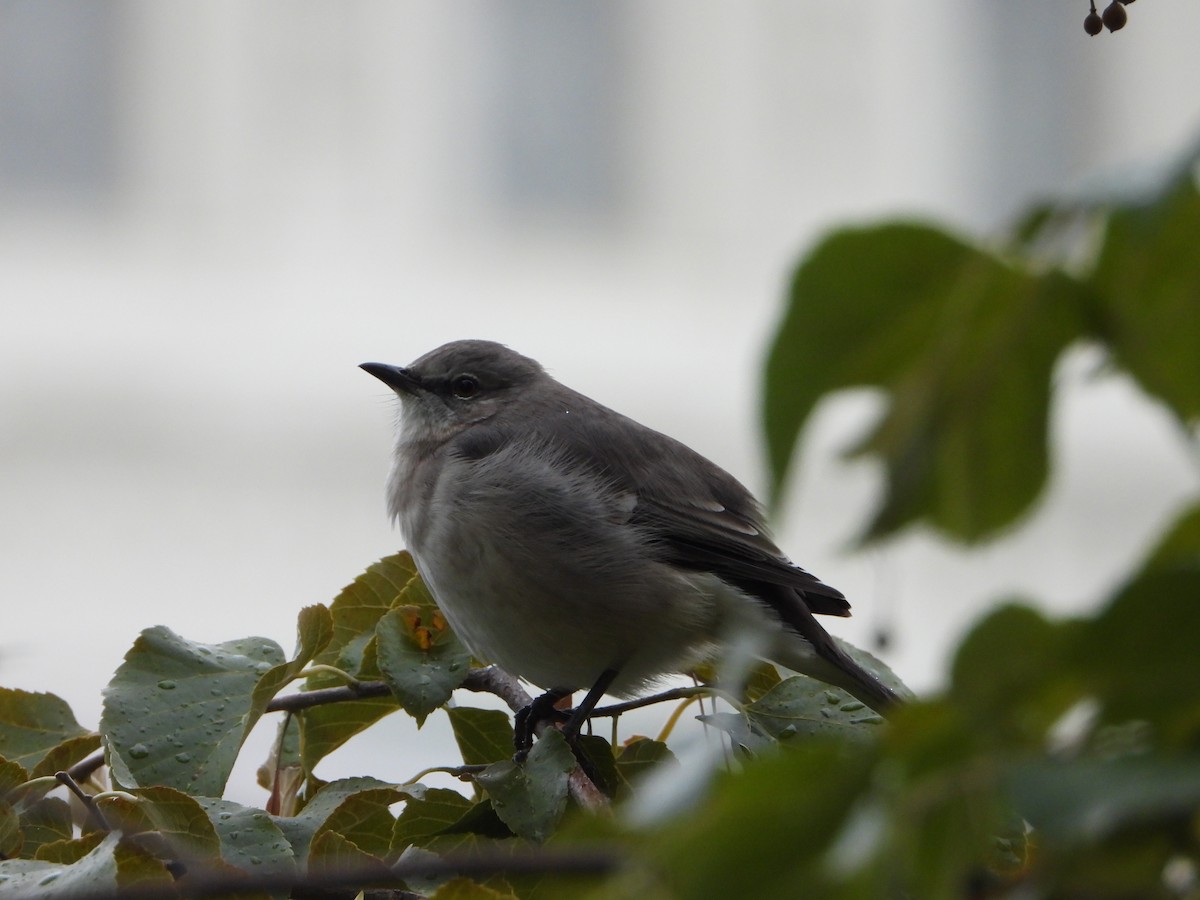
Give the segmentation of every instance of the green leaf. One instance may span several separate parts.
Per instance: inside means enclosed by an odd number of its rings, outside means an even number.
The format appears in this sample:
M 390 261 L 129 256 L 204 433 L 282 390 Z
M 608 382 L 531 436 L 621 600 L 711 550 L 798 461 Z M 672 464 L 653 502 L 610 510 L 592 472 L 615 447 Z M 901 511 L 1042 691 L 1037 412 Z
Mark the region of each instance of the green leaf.
M 879 715 L 845 692 L 804 676 L 794 676 L 783 681 L 756 701 L 743 709 L 752 727 L 779 740 L 806 739 L 820 734 L 848 739 L 865 739 L 874 735 L 874 727 L 883 721 Z
M 313 839 L 319 831 L 337 830 L 336 827 L 324 828 L 327 822 L 341 807 L 363 792 L 391 791 L 397 793 L 400 798 L 421 798 L 427 789 L 419 784 L 405 785 L 402 790 L 391 784 L 369 777 L 356 777 L 331 782 L 320 789 L 295 817 L 273 817 L 272 820 L 287 838 L 297 859 L 302 862 L 307 859 Z M 357 810 L 364 808 L 352 804 L 343 818 L 337 822 L 348 822 L 353 820 Z
M 87 735 L 86 729 L 79 725 L 66 702 L 54 694 L 29 692 L 17 689 L 0 688 L 0 756 L 20 764 L 27 769 L 32 769 L 49 753 L 65 741 Z
M 648 772 L 660 766 L 665 766 L 675 768 L 679 766 L 678 760 L 665 743 L 647 738 L 638 738 L 630 741 L 620 748 L 616 758 L 616 766 L 618 775 L 626 792 L 634 787 L 639 779 Z
M 390 848 L 396 819 L 389 811 L 389 806 L 407 798 L 408 794 L 391 787 L 362 790 L 345 798 L 324 820 L 314 835 L 314 842 L 325 832 L 335 832 L 353 842 L 356 847 L 380 859 L 386 857 Z
M 1136 756 L 1117 760 L 1075 760 L 1067 763 L 1043 759 L 1016 766 L 1008 780 L 1008 787 L 1021 814 L 1037 829 L 1039 841 L 1061 845 L 1093 845 L 1131 829 L 1158 825 L 1175 830 L 1177 823 L 1191 821 L 1200 807 L 1200 757 L 1193 756 L 1175 759 Z
M 0 857 L 15 857 L 22 848 L 23 840 L 19 817 L 16 811 L 7 801 L 0 799 Z
M 380 619 L 376 627 L 377 659 L 383 677 L 405 710 L 421 725 L 429 713 L 445 704 L 467 675 L 471 656 L 453 634 L 435 606 L 404 605 L 391 610 Z
M 411 847 L 403 853 L 400 859 L 401 865 L 410 861 L 460 854 L 465 857 L 485 854 L 500 863 L 508 855 L 523 856 L 529 848 L 527 843 L 511 836 L 511 832 L 507 832 L 508 838 L 500 840 L 482 836 L 474 832 L 450 833 L 429 839 L 428 844 L 421 847 Z M 413 875 L 405 879 L 410 889 L 424 893 L 432 893 L 441 885 L 453 880 L 445 875 Z M 503 892 L 512 890 L 511 876 L 505 873 L 499 873 L 486 877 L 478 876 L 476 880 L 483 885 Z M 576 895 L 562 892 L 558 897 L 571 897 Z M 528 898 L 528 892 L 523 890 L 520 896 Z
M 427 838 L 421 846 L 428 848 L 446 847 L 445 842 L 450 840 L 455 836 L 470 835 L 482 838 L 507 839 L 515 837 L 512 830 L 498 817 L 491 801 L 485 797 L 476 803 L 455 822 L 444 830 L 441 835 Z
M 485 765 L 511 758 L 514 752 L 514 732 L 509 716 L 502 711 L 467 707 L 451 707 L 446 710 L 464 763 L 468 765 Z
M 30 776 L 26 768 L 19 763 L 8 759 L 0 758 L 0 798 L 17 799 L 9 796 L 29 780 Z
M 31 805 L 20 814 L 20 824 L 24 839 L 22 851 L 24 856 L 33 857 L 43 845 L 71 839 L 73 834 L 71 809 L 67 802 L 57 797 L 45 797 Z
M 1024 513 L 1041 491 L 1047 475 L 1047 418 L 1052 368 L 1064 348 L 1084 333 L 1084 287 L 1059 272 L 1033 276 L 934 228 L 912 224 L 891 224 L 832 234 L 802 262 L 793 280 L 788 308 L 770 352 L 765 373 L 764 418 L 773 479 L 772 499 L 777 504 L 798 437 L 819 399 L 832 392 L 851 387 L 881 388 L 888 401 L 886 414 L 854 452 L 878 457 L 886 473 L 886 493 L 862 539 L 875 541 L 921 519 L 957 540 L 974 541 L 989 537 Z
M 1146 563 L 1146 568 L 1166 568 L 1180 566 L 1200 566 L 1200 503 L 1196 503 L 1183 511 L 1172 525 L 1159 540 L 1158 544 L 1148 557 Z
M 873 754 L 828 741 L 799 744 L 791 752 L 767 755 L 748 764 L 740 777 L 724 776 L 707 802 L 678 820 L 642 837 L 636 846 L 646 864 L 660 876 L 667 896 L 684 900 L 706 900 L 713 897 L 736 897 L 740 900 L 775 900 L 783 897 L 836 896 L 822 890 L 822 879 L 828 878 L 823 860 L 869 783 Z
M 309 871 L 316 874 L 336 872 L 347 869 L 367 867 L 377 863 L 380 877 L 388 875 L 388 868 L 382 860 L 360 849 L 354 842 L 337 832 L 327 831 L 315 836 L 309 852 L 308 861 Z
M 1186 746 L 1200 734 L 1200 668 L 1195 654 L 1200 625 L 1200 567 L 1186 566 L 1151 569 L 1126 585 L 1101 614 L 1080 629 L 1074 652 L 1065 662 L 1077 666 L 1089 689 L 1101 702 L 1105 721 L 1145 720 L 1156 726 L 1165 742 Z
M 522 766 L 508 760 L 495 763 L 475 776 L 475 780 L 487 793 L 498 816 L 518 835 L 539 842 L 546 840 L 553 832 L 566 806 L 568 777 L 575 765 L 575 759 L 565 740 L 557 730 L 547 730 L 535 744 Z
M 780 674 L 774 665 L 763 662 L 753 668 L 744 688 L 744 699 L 748 701 L 755 701 L 772 689 L 782 681 Z
M 296 716 L 300 726 L 300 739 L 301 759 L 305 773 L 311 777 L 317 763 L 351 738 L 382 718 L 400 708 L 394 697 L 386 697 L 325 704 L 304 710 Z M 310 679 L 310 685 L 314 683 L 315 679 Z
M 373 636 L 379 619 L 392 608 L 400 597 L 420 584 L 415 565 L 407 551 L 379 560 L 341 591 L 329 607 L 333 628 L 332 638 L 315 660 L 318 663 L 330 665 L 355 673 L 359 671 L 365 646 Z
M 197 797 L 196 801 L 207 815 L 219 838 L 221 858 L 230 865 L 247 872 L 261 874 L 275 873 L 290 874 L 295 871 L 295 856 L 284 834 L 265 811 L 240 805 L 229 800 Z
M 858 647 L 838 637 L 833 638 L 839 646 L 853 661 L 902 698 L 913 699 L 915 695 L 891 669 L 888 665 L 869 652 Z
M 47 753 L 31 772 L 31 777 L 35 778 L 52 775 L 59 771 L 65 770 L 98 749 L 102 743 L 100 733 L 89 733 L 83 735 L 67 738 Z
M 143 890 L 155 889 L 154 896 L 170 897 L 175 895 L 175 880 L 162 861 L 152 856 L 135 842 L 143 838 L 129 839 L 121 838 L 113 850 L 112 857 L 116 865 L 116 886 L 121 889 L 133 887 Z M 119 835 L 110 835 L 100 832 L 91 832 L 76 840 L 63 840 L 42 845 L 37 854 L 38 866 L 50 865 L 51 869 L 44 877 L 53 879 L 52 884 L 60 886 L 64 868 L 72 886 L 89 877 L 96 867 L 96 855 L 106 841 Z M 80 886 L 80 892 L 100 890 L 101 885 Z M 39 891 L 35 896 L 39 898 L 47 895 Z M 67 896 L 78 896 L 73 889 Z M 6 896 L 0 889 L 0 897 Z
M 189 641 L 160 625 L 143 631 L 105 690 L 101 725 L 110 769 L 117 783 L 126 787 L 165 785 L 199 795 L 220 796 L 242 743 L 263 710 L 254 706 L 253 696 L 261 677 L 284 660 L 278 644 L 263 638 L 247 638 L 211 645 Z
M 963 714 L 970 718 L 976 728 L 1019 746 L 1037 750 L 1044 744 L 1046 732 L 1080 695 L 1078 678 L 1063 665 L 1075 631 L 1068 626 L 1052 624 L 1039 613 L 1026 606 L 1007 604 L 997 608 L 976 625 L 959 645 L 952 668 L 952 694 Z
M 474 806 L 471 800 L 454 790 L 438 788 L 428 788 L 421 797 L 409 800 L 395 822 L 391 844 L 393 850 L 401 850 L 409 845 L 422 846 L 427 839 L 445 832 L 463 818 Z
M 622 784 L 617 769 L 613 748 L 605 738 L 592 734 L 582 734 L 577 737 L 576 751 L 581 761 L 586 762 L 585 771 L 598 788 L 607 796 L 615 798 Z
M 36 855 L 36 859 L 46 862 L 68 865 L 74 864 L 93 851 L 104 839 L 105 833 L 97 831 L 84 834 L 78 839 L 62 840 L 46 844 L 39 848 Z
M 252 706 L 260 715 L 278 692 L 293 680 L 315 656 L 329 644 L 333 633 L 333 625 L 330 611 L 322 605 L 316 604 L 302 609 L 298 615 L 297 628 L 297 647 L 292 660 L 274 666 L 263 675 L 254 689 Z
M 332 639 L 314 659 L 315 663 L 333 666 L 363 678 L 376 678 L 380 675 L 372 659 L 367 658 L 367 646 L 373 643 L 378 622 L 401 598 L 417 596 L 423 588 L 410 554 L 403 552 L 385 558 L 374 564 L 339 593 L 329 607 L 333 628 Z M 396 700 L 389 697 L 321 705 L 306 710 L 300 715 L 302 760 L 306 773 L 311 774 L 319 761 L 359 732 L 398 708 Z M 308 679 L 307 688 L 311 690 L 340 685 L 336 678 L 327 674 L 315 674 Z
M 204 808 L 196 798 L 176 789 L 164 786 L 154 786 L 135 790 L 136 802 L 117 794 L 109 795 L 97 800 L 97 806 L 108 821 L 121 831 L 130 834 L 149 832 L 157 833 L 165 843 L 171 857 L 180 860 L 210 861 L 220 856 L 221 841 Z
M 118 844 L 118 836 L 110 833 L 91 852 L 74 864 L 68 865 L 32 860 L 0 860 L 0 900 L 27 900 L 33 896 L 41 900 L 55 900 L 81 893 L 116 889 L 118 867 L 114 854 Z
M 1115 208 L 1109 218 L 1104 244 L 1089 283 L 1098 297 L 1101 335 L 1119 363 L 1149 392 L 1162 399 L 1183 423 L 1200 420 L 1200 332 L 1196 318 L 1200 292 L 1200 254 L 1196 250 L 1196 236 L 1200 231 L 1200 193 L 1190 175 L 1150 203 Z
M 123 839 L 118 845 L 114 854 L 118 866 L 117 880 L 120 888 L 135 888 L 143 890 L 156 886 L 161 896 L 170 896 L 177 882 L 165 863 L 152 855 L 133 841 Z

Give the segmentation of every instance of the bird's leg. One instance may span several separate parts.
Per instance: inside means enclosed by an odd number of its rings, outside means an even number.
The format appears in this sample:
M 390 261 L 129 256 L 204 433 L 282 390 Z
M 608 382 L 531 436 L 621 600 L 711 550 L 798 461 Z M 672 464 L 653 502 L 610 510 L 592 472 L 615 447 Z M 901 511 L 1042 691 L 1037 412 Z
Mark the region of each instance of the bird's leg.
M 567 713 L 557 709 L 556 704 L 572 692 L 564 689 L 551 689 L 536 698 L 527 706 L 516 713 L 514 720 L 514 742 L 516 753 L 516 761 L 521 762 L 532 747 L 536 725 L 545 720 L 566 721 Z
M 568 714 L 554 707 L 563 698 L 572 692 L 564 689 L 552 689 L 539 696 L 529 705 L 516 714 L 514 724 L 515 761 L 522 762 L 532 746 L 536 726 L 544 720 L 566 721 L 561 731 L 573 749 L 580 730 L 618 673 L 616 669 L 608 669 L 603 672 L 578 706 Z
M 583 725 L 589 717 L 606 691 L 618 674 L 617 669 L 606 669 L 600 676 L 585 696 L 581 703 L 572 711 L 562 730 L 569 743 L 573 745 Z

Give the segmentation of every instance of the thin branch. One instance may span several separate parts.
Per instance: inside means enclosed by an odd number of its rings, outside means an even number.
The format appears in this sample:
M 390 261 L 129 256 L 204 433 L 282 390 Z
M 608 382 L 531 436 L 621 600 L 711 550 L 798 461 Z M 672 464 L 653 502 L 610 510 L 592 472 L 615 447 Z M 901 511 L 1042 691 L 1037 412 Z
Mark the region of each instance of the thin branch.
M 273 872 L 254 875 L 230 870 L 209 872 L 191 869 L 185 878 L 169 887 L 161 883 L 147 882 L 72 892 L 72 900 L 161 900 L 166 889 L 171 895 L 186 898 L 212 897 L 233 894 L 281 894 L 302 888 L 306 894 L 322 891 L 345 890 L 357 891 L 370 886 L 396 885 L 413 878 L 486 877 L 497 875 L 552 875 L 599 876 L 611 874 L 626 863 L 625 858 L 609 850 L 581 849 L 567 851 L 507 850 L 448 853 L 440 858 L 430 855 L 402 861 L 388 867 L 380 863 L 342 867 L 320 872 Z
M 532 703 L 533 698 L 526 692 L 517 679 L 495 666 L 490 666 L 485 668 L 470 670 L 460 687 L 475 692 L 491 693 L 503 700 L 515 714 Z
M 390 688 L 383 681 L 361 681 L 354 684 L 300 692 L 275 697 L 266 706 L 265 712 L 278 712 L 282 711 L 293 712 L 324 704 L 391 696 Z
M 78 782 L 87 780 L 100 768 L 105 764 L 105 753 L 101 750 L 69 767 L 66 771 L 71 778 Z
M 607 813 L 611 811 L 611 805 L 607 797 L 587 775 L 580 766 L 576 765 L 568 777 L 568 791 L 570 795 L 580 807 L 594 814 Z
M 86 810 L 89 816 L 100 829 L 106 832 L 111 831 L 111 826 L 95 803 L 95 799 L 84 791 L 69 772 L 64 770 L 55 773 L 55 777 L 59 783 L 65 785 L 68 789 L 80 802 Z
M 699 696 L 720 695 L 721 691 L 709 685 L 698 685 L 671 689 L 655 694 L 625 702 L 597 708 L 592 712 L 591 718 L 618 716 L 626 712 L 663 702 L 667 702 L 684 699 L 691 699 Z
M 296 711 L 324 704 L 390 696 L 390 688 L 383 681 L 360 681 L 355 684 L 300 692 L 276 697 L 267 704 L 266 712 Z M 530 704 L 533 699 L 524 689 L 518 680 L 494 666 L 470 670 L 460 687 L 474 692 L 491 693 L 504 701 L 513 712 L 518 712 Z M 592 718 L 618 716 L 625 712 L 662 702 L 689 698 L 698 694 L 710 694 L 717 691 L 712 686 L 700 686 L 675 688 L 642 698 L 598 708 L 592 712 Z

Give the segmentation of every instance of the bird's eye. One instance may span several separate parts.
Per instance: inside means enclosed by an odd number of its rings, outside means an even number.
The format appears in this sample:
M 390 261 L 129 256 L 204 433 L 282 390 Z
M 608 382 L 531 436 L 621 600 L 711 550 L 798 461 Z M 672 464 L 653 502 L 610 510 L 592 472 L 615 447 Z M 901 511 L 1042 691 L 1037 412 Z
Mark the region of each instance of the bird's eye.
M 454 395 L 460 399 L 469 399 L 478 394 L 480 388 L 478 379 L 474 376 L 469 374 L 461 374 L 452 378 L 451 385 L 451 389 Z

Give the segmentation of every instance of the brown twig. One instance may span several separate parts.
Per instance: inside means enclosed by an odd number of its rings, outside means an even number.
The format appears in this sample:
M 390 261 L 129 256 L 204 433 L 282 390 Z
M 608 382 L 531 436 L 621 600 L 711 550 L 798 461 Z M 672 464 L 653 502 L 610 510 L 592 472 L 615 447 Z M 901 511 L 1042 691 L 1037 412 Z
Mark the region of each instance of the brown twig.
M 69 767 L 66 771 L 69 776 L 77 782 L 85 781 L 100 768 L 105 764 L 104 751 L 99 751 Z
M 275 697 L 266 706 L 265 712 L 278 712 L 282 711 L 293 712 L 324 704 L 391 696 L 391 691 L 387 684 L 381 681 L 362 681 L 354 684 L 299 692 Z
M 103 831 L 110 831 L 111 827 L 97 806 L 92 796 L 84 792 L 70 772 L 65 770 L 54 773 L 59 783 L 65 785 L 72 794 L 80 801 L 95 824 Z

